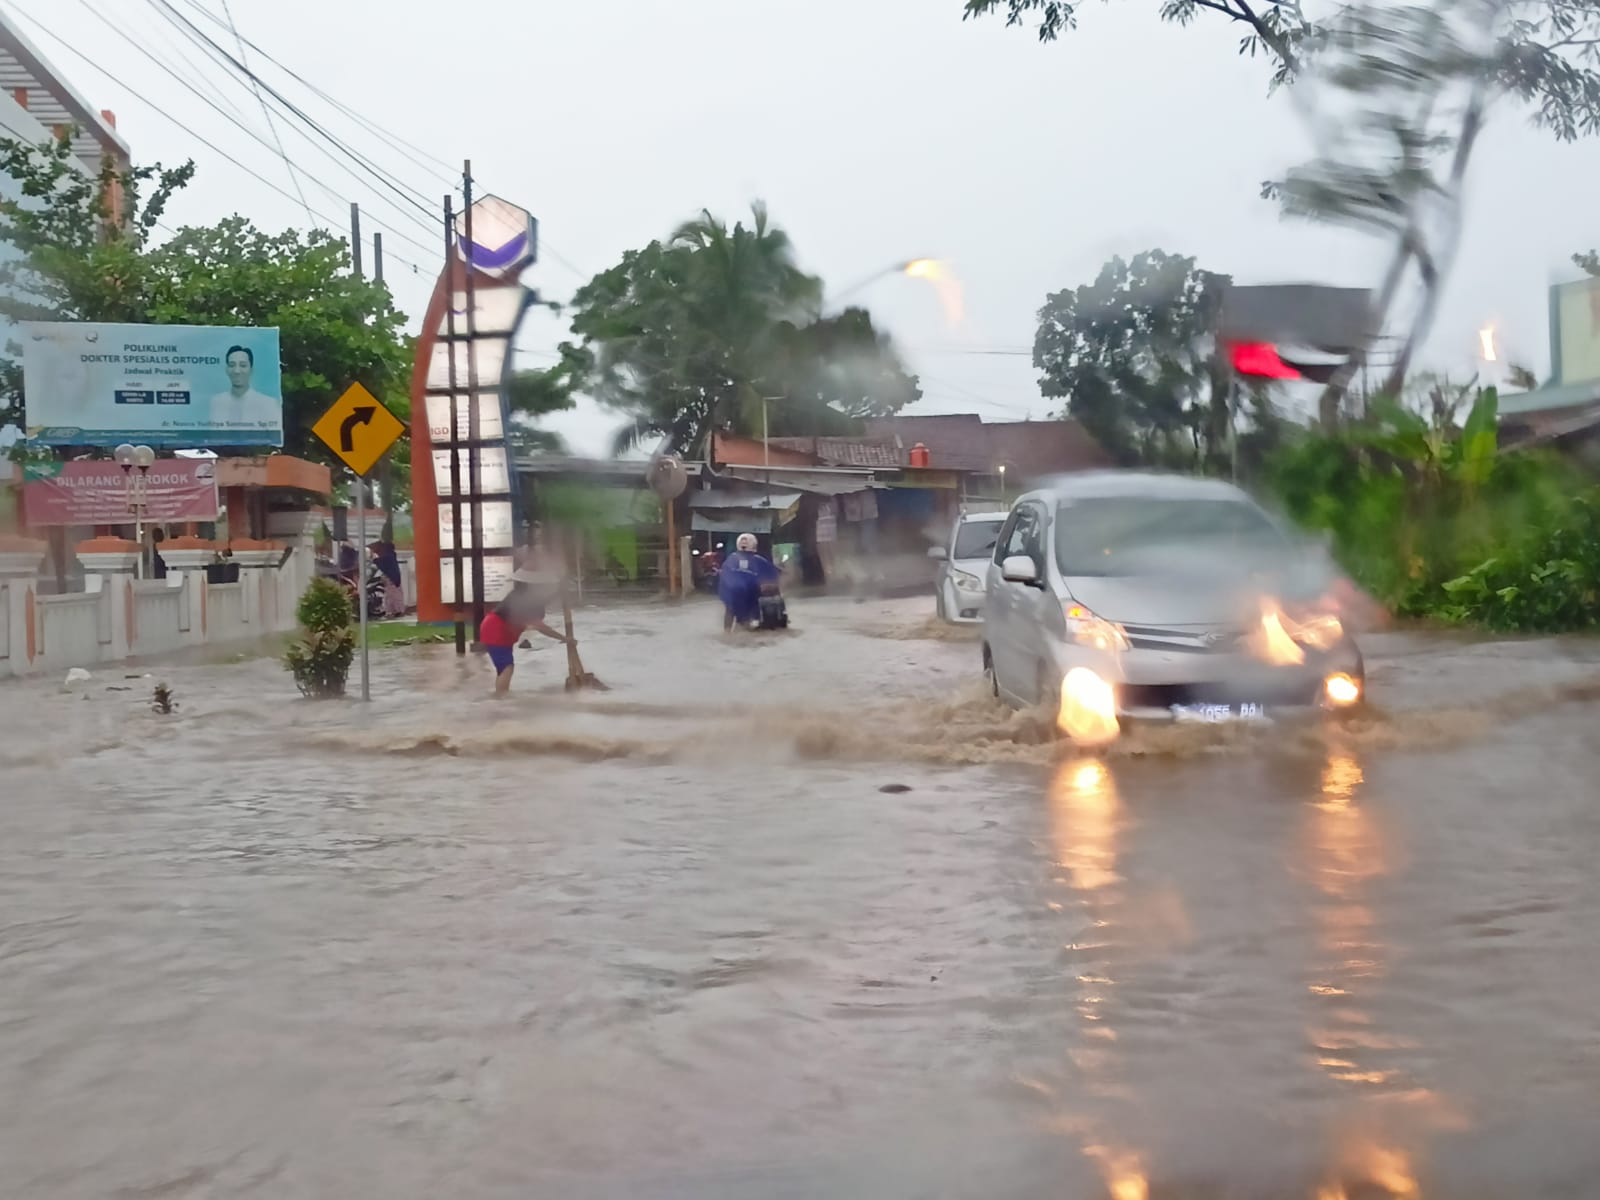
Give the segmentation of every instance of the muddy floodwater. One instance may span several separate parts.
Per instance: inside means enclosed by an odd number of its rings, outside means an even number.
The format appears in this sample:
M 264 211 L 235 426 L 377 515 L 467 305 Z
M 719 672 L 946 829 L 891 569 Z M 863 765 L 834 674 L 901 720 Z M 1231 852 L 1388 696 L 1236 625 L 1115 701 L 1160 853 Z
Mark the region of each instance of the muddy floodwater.
M 1589 642 L 1490 642 L 1390 633 L 1367 641 L 1377 715 L 1348 727 L 1155 729 L 1090 758 L 1054 742 L 1041 715 L 1000 711 L 984 696 L 972 638 L 931 625 L 923 601 L 795 603 L 792 633 L 725 640 L 709 604 L 581 612 L 585 664 L 614 690 L 568 699 L 559 646 L 522 653 L 512 699 L 491 703 L 487 665 L 435 645 L 373 654 L 373 704 L 303 702 L 272 660 L 102 670 L 76 692 L 52 678 L 0 687 L 0 1196 L 89 1198 L 960 1197 L 1173 1198 L 1596 1197 L 1600 1186 L 1600 648 Z M 182 706 L 172 717 L 149 712 L 148 690 L 164 678 Z

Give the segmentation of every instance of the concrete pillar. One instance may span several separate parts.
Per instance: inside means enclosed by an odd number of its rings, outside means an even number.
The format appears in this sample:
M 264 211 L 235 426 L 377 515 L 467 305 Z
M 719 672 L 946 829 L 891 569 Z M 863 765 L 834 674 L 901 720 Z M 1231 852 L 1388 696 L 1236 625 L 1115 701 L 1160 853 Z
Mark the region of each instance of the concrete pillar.
M 0 535 L 0 676 L 26 674 L 31 670 L 37 654 L 35 607 L 38 573 L 48 548 L 46 542 L 10 535 Z
M 228 547 L 233 561 L 239 564 L 243 598 L 243 618 L 247 626 L 255 633 L 272 632 L 282 627 L 278 591 L 278 565 L 283 556 L 283 546 L 276 542 L 238 538 L 230 541 Z
M 161 555 L 167 565 L 167 585 L 181 589 L 179 604 L 179 636 L 184 645 L 203 643 L 207 635 L 207 600 L 205 568 L 216 559 L 218 544 L 197 537 L 183 536 L 169 539 L 162 544 Z
M 85 591 L 99 594 L 100 606 L 98 617 L 101 646 L 101 661 L 116 661 L 131 655 L 136 632 L 133 586 L 140 558 L 140 548 L 138 542 L 112 536 L 102 536 L 78 543 L 75 552 L 85 571 Z

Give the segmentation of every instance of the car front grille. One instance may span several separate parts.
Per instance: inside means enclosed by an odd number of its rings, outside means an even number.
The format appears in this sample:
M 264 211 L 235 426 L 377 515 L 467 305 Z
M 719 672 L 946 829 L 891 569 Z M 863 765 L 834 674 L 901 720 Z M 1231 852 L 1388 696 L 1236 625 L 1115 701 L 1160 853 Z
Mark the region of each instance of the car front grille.
M 1192 627 L 1176 629 L 1130 625 L 1124 625 L 1123 629 L 1131 647 L 1172 652 L 1205 653 L 1229 653 L 1237 651 L 1245 635 L 1242 629 L 1222 627 Z

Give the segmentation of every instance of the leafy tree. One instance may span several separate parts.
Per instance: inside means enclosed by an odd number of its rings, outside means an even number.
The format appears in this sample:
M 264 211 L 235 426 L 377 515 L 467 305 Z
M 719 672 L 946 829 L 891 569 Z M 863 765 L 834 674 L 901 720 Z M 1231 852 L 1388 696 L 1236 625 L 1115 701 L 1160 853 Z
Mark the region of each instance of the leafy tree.
M 548 368 L 518 371 L 511 376 L 508 386 L 508 402 L 514 424 L 508 435 L 515 453 L 566 453 L 565 443 L 556 433 L 536 427 L 540 419 L 554 412 L 571 410 L 575 405 L 574 394 L 588 365 L 588 357 L 573 347 L 563 346 L 558 363 Z
M 758 203 L 749 222 L 729 225 L 705 211 L 668 238 L 626 253 L 617 265 L 595 277 L 574 296 L 572 331 L 582 342 L 562 346 L 565 386 L 585 388 L 603 403 L 634 418 L 619 440 L 619 449 L 650 437 L 667 437 L 680 451 L 699 447 L 714 427 L 759 433 L 765 412 L 771 433 L 842 433 L 861 415 L 893 413 L 920 395 L 914 379 L 905 373 L 886 336 L 875 331 L 866 310 L 856 309 L 818 318 L 823 284 L 797 267 L 791 241 Z
M 1490 113 L 1501 100 L 1518 101 L 1531 111 L 1533 123 L 1565 141 L 1600 131 L 1600 6 L 1586 0 L 1447 0 L 1407 5 L 1359 4 L 1329 8 L 1326 18 L 1310 19 L 1297 0 L 1262 5 L 1246 0 L 1160 0 L 1161 19 L 1185 24 L 1207 13 L 1245 28 L 1239 52 L 1269 59 L 1272 85 L 1293 84 L 1287 92 L 1309 127 L 1317 152 L 1311 163 L 1263 190 L 1282 197 L 1288 213 L 1357 227 L 1392 242 L 1391 259 L 1376 290 L 1374 333 L 1380 332 L 1412 278 L 1419 293 L 1384 390 L 1397 394 L 1418 348 L 1429 331 L 1459 238 L 1462 196 L 1468 168 Z M 1047 43 L 1076 25 L 1077 0 L 965 0 L 968 17 L 1003 10 L 1010 24 L 1034 24 Z M 1343 393 L 1366 360 L 1364 348 L 1330 383 L 1321 406 L 1324 425 L 1335 423 Z
M 1161 20 L 1185 26 L 1205 12 L 1245 28 L 1238 52 L 1249 57 L 1265 56 L 1272 65 L 1272 86 L 1291 81 L 1299 69 L 1303 53 L 1316 44 L 1321 29 L 1304 15 L 1298 0 L 1272 1 L 1257 6 L 1246 0 L 1159 0 L 1158 11 Z M 1062 32 L 1076 28 L 1079 0 L 965 0 L 965 15 L 970 18 L 1004 10 L 1008 25 L 1036 23 L 1038 35 L 1042 42 L 1055 41 Z
M 1427 336 L 1458 247 L 1466 176 L 1481 134 L 1496 104 L 1510 100 L 1531 107 L 1534 123 L 1566 141 L 1600 129 L 1600 7 L 1547 1 L 1504 4 L 1494 0 L 1435 0 L 1424 4 L 1345 7 L 1325 24 L 1309 68 L 1342 118 L 1320 146 L 1318 156 L 1266 191 L 1281 197 L 1288 213 L 1360 229 L 1393 242 L 1394 252 L 1376 293 L 1374 329 L 1382 329 L 1411 282 L 1416 296 L 1383 391 L 1399 394 L 1419 346 Z M 1331 384 L 1324 403 L 1325 419 L 1364 358 L 1360 354 Z
M 308 430 L 323 410 L 350 383 L 359 380 L 406 418 L 410 347 L 385 285 L 352 274 L 345 242 L 325 230 L 268 234 L 236 215 L 211 226 L 184 228 L 159 245 L 152 238 L 172 196 L 193 177 L 192 163 L 170 171 L 157 165 L 119 172 L 109 165 L 93 180 L 82 173 L 64 136 L 42 147 L 0 137 L 0 168 L 21 182 L 22 201 L 0 200 L 0 236 L 20 252 L 0 267 L 0 315 L 14 321 L 47 319 L 109 322 L 277 326 L 281 337 L 286 451 L 325 461 L 332 460 Z M 18 346 L 0 366 L 0 423 L 22 424 L 24 405 Z
M 1153 249 L 1126 261 L 1117 256 L 1105 264 L 1093 283 L 1051 294 L 1040 311 L 1033 360 L 1040 372 L 1043 395 L 1066 400 L 1066 413 L 1080 422 L 1110 454 L 1123 463 L 1207 468 L 1219 466 L 1228 452 L 1230 405 L 1228 378 L 1215 353 L 1214 331 L 1216 309 L 1228 278 L 1197 269 L 1193 259 Z
M 783 433 L 799 436 L 827 434 L 830 421 L 842 433 L 847 433 L 863 418 L 889 416 L 921 397 L 917 381 L 905 371 L 887 336 L 875 329 L 867 309 L 852 306 L 839 313 L 780 330 L 775 375 L 782 379 L 788 404 L 782 406 Z
M 169 171 L 158 164 L 118 173 L 108 158 L 97 177 L 85 174 L 71 148 L 70 131 L 64 131 L 42 146 L 0 137 L 0 171 L 19 184 L 20 200 L 0 196 L 0 239 L 12 252 L 0 258 L 0 317 L 13 322 L 56 319 L 75 320 L 137 321 L 143 319 L 149 272 L 145 249 L 173 194 L 193 176 L 192 162 Z M 13 343 L 0 363 L 0 427 L 24 424 L 20 346 Z
M 402 314 L 394 307 L 386 286 L 351 272 L 346 241 L 324 229 L 267 234 L 236 215 L 209 227 L 185 228 L 151 254 L 153 270 L 146 319 L 158 323 L 275 326 L 280 330 L 286 452 L 323 458 L 327 452 L 309 428 L 350 383 L 360 381 L 404 419 L 409 418 L 408 379 L 411 363 Z

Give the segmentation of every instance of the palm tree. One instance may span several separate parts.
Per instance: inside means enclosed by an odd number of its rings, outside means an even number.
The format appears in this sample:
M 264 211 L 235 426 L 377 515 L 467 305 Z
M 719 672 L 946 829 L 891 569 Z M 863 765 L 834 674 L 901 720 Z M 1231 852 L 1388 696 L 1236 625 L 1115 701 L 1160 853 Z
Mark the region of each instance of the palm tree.
M 719 421 L 753 432 L 761 426 L 762 382 L 780 349 L 781 331 L 802 321 L 821 304 L 822 282 L 798 268 L 790 236 L 771 222 L 765 205 L 758 201 L 752 205 L 752 224 L 736 223 L 731 229 L 707 210 L 675 230 L 669 245 L 689 253 L 692 269 L 681 299 L 694 342 L 702 348 L 695 367 L 706 379 L 708 429 L 696 430 L 696 443 Z
M 666 438 L 679 453 L 700 454 L 716 427 L 758 434 L 763 426 L 763 397 L 786 396 L 790 402 L 774 409 L 773 432 L 840 433 L 858 415 L 884 405 L 891 412 L 919 394 L 884 337 L 876 333 L 863 309 L 818 321 L 823 283 L 797 266 L 792 241 L 758 201 L 748 220 L 729 225 L 706 209 L 666 239 L 625 255 L 620 264 L 596 278 L 573 298 L 573 332 L 583 338 L 588 364 L 585 386 L 601 402 L 634 418 L 613 442 L 617 452 Z

